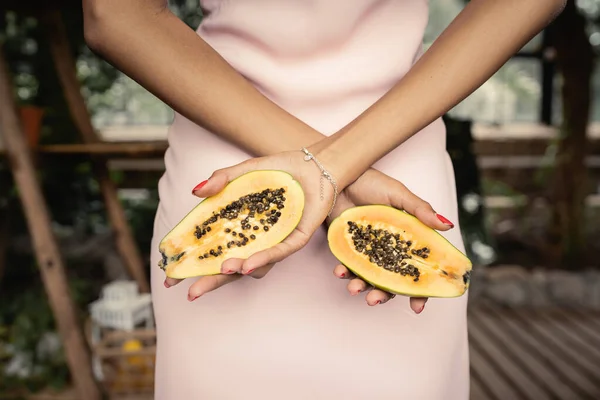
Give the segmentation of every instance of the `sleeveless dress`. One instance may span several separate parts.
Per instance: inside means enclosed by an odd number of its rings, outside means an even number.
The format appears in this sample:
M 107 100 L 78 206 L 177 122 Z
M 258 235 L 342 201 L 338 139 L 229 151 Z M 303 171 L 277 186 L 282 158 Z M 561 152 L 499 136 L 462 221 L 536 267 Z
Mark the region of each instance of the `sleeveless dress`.
M 240 163 L 251 155 L 177 114 L 168 134 L 169 148 L 165 155 L 166 171 L 159 183 L 160 204 L 155 219 L 151 261 L 152 290 L 158 341 L 155 396 L 156 400 L 272 400 L 347 399 L 466 400 L 469 396 L 469 361 L 466 317 L 467 295 L 454 299 L 430 299 L 420 316 L 410 310 L 407 297 L 399 296 L 383 305 L 369 308 L 362 295 L 350 296 L 346 289 L 347 280 L 338 280 L 332 273 L 337 261 L 328 250 L 325 229 L 318 230 L 305 248 L 279 264 L 262 280 L 243 278 L 189 303 L 186 293 L 194 278 L 168 289 L 163 286 L 164 272 L 158 268 L 158 243 L 164 235 L 200 201 L 191 194 L 191 189 L 217 169 Z M 196 32 L 269 98 L 326 136 L 334 133 L 379 99 L 408 71 L 421 53 L 423 35 L 428 19 L 428 0 L 204 0 L 202 6 L 210 12 Z M 445 146 L 445 128 L 440 118 L 377 162 L 376 168 L 400 181 L 456 224 L 454 229 L 442 234 L 464 252 L 458 221 L 454 174 Z

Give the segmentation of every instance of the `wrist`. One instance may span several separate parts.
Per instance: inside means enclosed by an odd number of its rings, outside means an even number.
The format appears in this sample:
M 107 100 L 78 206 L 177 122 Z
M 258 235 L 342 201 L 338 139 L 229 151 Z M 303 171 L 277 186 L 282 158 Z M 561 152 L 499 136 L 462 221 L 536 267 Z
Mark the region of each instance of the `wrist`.
M 350 167 L 346 164 L 349 160 L 345 159 L 336 149 L 329 146 L 313 153 L 318 160 L 319 160 L 326 170 L 336 181 L 338 186 L 338 190 L 341 191 L 355 180 L 349 173 Z
M 335 139 L 333 136 L 325 136 L 323 135 L 319 140 L 309 145 L 306 145 L 305 148 L 309 150 L 312 154 L 316 156 L 319 153 L 326 149 Z

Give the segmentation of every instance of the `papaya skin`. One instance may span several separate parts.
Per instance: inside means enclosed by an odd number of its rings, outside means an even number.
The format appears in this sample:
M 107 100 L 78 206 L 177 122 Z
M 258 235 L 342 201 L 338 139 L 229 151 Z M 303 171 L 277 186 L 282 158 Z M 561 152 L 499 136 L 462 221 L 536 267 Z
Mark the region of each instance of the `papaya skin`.
M 437 231 L 425 225 L 413 215 L 385 204 L 350 207 L 330 222 L 328 233 L 328 242 L 331 252 L 347 269 L 372 286 L 392 294 L 414 297 L 428 297 L 449 298 L 462 296 L 469 289 L 472 264 L 468 258 Z M 380 229 L 392 234 L 397 234 L 408 243 L 412 243 L 412 249 L 407 252 L 411 258 L 403 261 L 419 270 L 417 277 L 406 275 L 386 269 L 369 261 L 369 257 L 356 249 L 349 231 L 349 221 L 364 226 L 371 225 L 373 229 Z M 425 258 L 413 253 L 420 248 L 428 248 Z
M 159 244 L 159 250 L 162 256 L 159 267 L 165 271 L 166 277 L 177 279 L 221 274 L 221 264 L 229 258 L 247 258 L 252 254 L 270 247 L 282 241 L 294 231 L 301 219 L 305 203 L 304 192 L 299 182 L 288 172 L 276 170 L 258 170 L 245 173 L 230 181 L 224 189 L 215 195 L 203 199 L 178 222 L 163 238 Z M 239 212 L 239 216 L 233 219 L 217 218 L 209 224 L 208 232 L 199 237 L 195 236 L 199 227 L 213 215 L 229 204 L 247 195 L 259 193 L 266 189 L 270 190 L 283 189 L 285 201 L 282 209 L 272 208 L 282 213 L 272 226 L 258 224 L 259 218 L 266 219 L 265 215 L 259 214 L 252 221 L 252 226 L 261 226 L 260 230 L 242 230 L 239 225 L 244 218 L 243 209 Z M 243 236 L 246 242 L 241 246 L 226 246 L 232 235 L 237 229 L 240 233 L 236 240 L 240 241 Z M 212 250 L 218 253 L 204 257 Z M 249 240 L 249 235 L 255 239 Z

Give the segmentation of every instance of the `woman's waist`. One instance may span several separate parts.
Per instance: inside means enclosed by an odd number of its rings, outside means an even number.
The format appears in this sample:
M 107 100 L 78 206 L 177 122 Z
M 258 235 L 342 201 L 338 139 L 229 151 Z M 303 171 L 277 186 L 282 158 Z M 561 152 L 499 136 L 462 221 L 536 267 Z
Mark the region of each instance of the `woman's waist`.
M 178 113 L 175 113 L 175 117 L 168 131 L 169 153 L 174 157 L 186 158 L 191 162 L 203 162 L 205 158 L 223 152 L 235 159 L 246 159 L 251 155 L 231 142 L 222 138 L 217 134 L 204 128 Z M 323 138 L 336 134 L 365 110 L 361 100 L 353 103 L 349 102 L 342 105 L 330 105 L 330 107 L 299 107 L 286 109 L 290 114 L 323 135 Z M 418 131 L 389 153 L 388 157 L 400 157 L 402 153 L 418 153 L 420 157 L 426 158 L 446 151 L 446 128 L 442 118 L 440 117 Z M 366 134 L 362 139 L 367 143 L 378 139 L 376 135 Z M 313 144 L 314 139 L 307 140 L 307 145 Z M 286 133 L 282 132 L 282 136 Z
M 217 16 L 202 23 L 196 32 L 235 69 L 270 99 L 279 104 L 300 105 L 339 101 L 352 96 L 370 96 L 376 99 L 382 96 L 408 72 L 422 51 L 422 37 L 414 34 L 421 31 L 421 21 L 408 23 L 404 27 L 396 21 L 392 28 L 397 33 L 392 35 L 389 28 L 372 35 L 361 35 L 328 45 L 323 38 L 310 41 L 305 39 L 306 33 L 285 40 L 281 29 L 270 34 L 257 35 L 256 31 L 247 26 L 231 25 L 232 21 L 223 21 Z
M 253 156 L 236 145 L 201 127 L 182 116 L 177 114 L 174 122 L 168 132 L 169 148 L 165 155 L 166 176 L 172 181 L 171 186 L 176 187 L 178 192 L 184 187 L 186 193 L 199 182 L 207 178 L 216 170 L 234 165 L 244 161 Z M 441 118 L 439 118 L 378 160 L 374 167 L 393 176 L 397 176 L 403 171 L 410 171 L 411 175 L 427 176 L 428 173 L 447 169 L 446 134 L 445 126 Z M 366 135 L 363 139 L 365 143 L 375 141 L 376 137 Z M 349 153 L 348 157 L 360 157 L 360 154 L 353 155 Z M 328 125 L 325 121 L 314 125 Z M 309 140 L 306 145 L 312 144 L 313 140 Z M 333 125 L 341 125 L 334 121 Z M 298 148 L 298 156 L 302 154 Z

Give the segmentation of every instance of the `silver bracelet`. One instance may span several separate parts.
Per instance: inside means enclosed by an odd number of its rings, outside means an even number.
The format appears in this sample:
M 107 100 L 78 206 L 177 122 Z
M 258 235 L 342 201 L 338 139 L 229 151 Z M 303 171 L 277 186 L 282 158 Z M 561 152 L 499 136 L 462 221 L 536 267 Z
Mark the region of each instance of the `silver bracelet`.
M 330 216 L 332 211 L 335 206 L 338 194 L 338 189 L 336 181 L 333 177 L 313 155 L 307 149 L 303 147 L 301 150 L 305 153 L 304 160 L 308 162 L 312 160 L 316 163 L 321 172 L 320 183 L 320 196 L 321 200 L 324 200 L 324 189 L 323 178 L 327 179 L 332 185 L 334 189 L 334 195 L 332 204 L 328 213 L 328 217 Z

